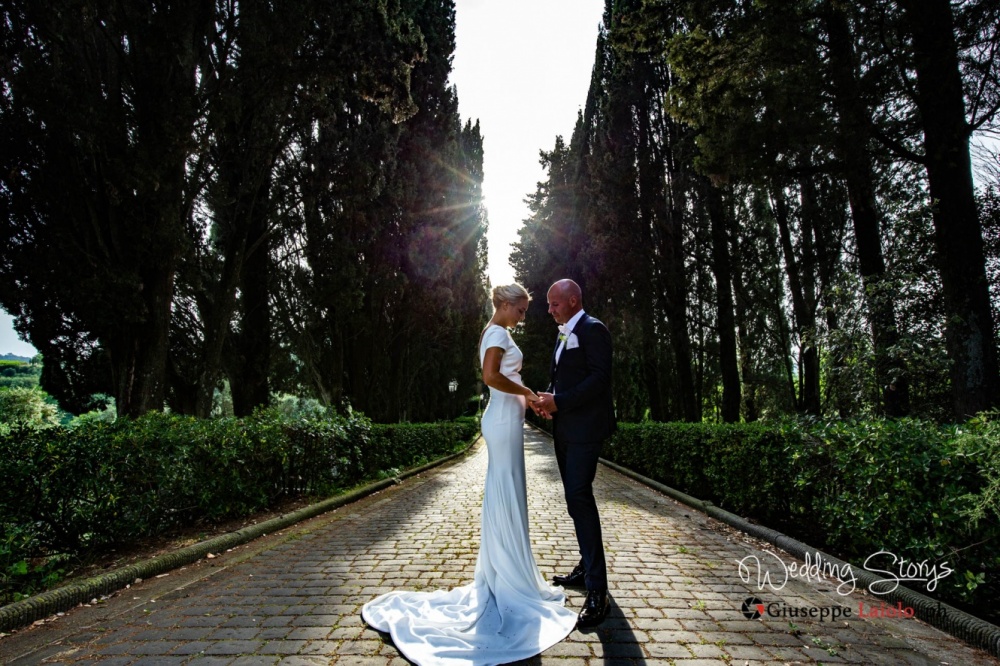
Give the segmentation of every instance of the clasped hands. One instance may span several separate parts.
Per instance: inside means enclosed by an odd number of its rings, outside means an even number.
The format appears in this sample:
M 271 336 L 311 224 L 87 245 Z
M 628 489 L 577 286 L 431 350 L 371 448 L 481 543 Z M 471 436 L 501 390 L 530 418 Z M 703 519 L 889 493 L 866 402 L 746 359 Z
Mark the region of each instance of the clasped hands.
M 552 419 L 552 414 L 558 410 L 553 393 L 544 392 L 540 392 L 536 394 L 527 395 L 528 404 L 534 413 L 539 416 L 548 419 Z

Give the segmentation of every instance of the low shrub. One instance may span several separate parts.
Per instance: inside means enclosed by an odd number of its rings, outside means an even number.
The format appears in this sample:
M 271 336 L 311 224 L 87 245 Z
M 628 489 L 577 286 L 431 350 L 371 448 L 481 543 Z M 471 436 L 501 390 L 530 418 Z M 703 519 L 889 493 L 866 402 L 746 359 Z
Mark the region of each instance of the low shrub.
M 55 405 L 48 401 L 45 393 L 36 386 L 0 388 L 0 431 L 4 431 L 14 428 L 42 428 L 59 425 L 59 410 Z
M 375 425 L 359 414 L 346 418 L 317 412 L 305 417 L 270 408 L 245 419 L 227 418 L 204 420 L 155 412 L 138 419 L 78 421 L 72 428 L 15 427 L 0 434 L 0 555 L 0 601 L 7 603 L 20 594 L 43 588 L 59 570 L 56 564 L 183 526 L 250 515 L 288 497 L 326 495 L 458 450 L 478 433 L 478 420 L 468 417 L 446 423 Z
M 451 422 L 416 424 L 373 425 L 371 434 L 373 445 L 363 449 L 362 467 L 387 473 L 394 473 L 400 469 L 420 465 L 455 451 L 455 444 L 468 442 L 479 433 L 479 423 L 477 418 L 472 416 L 463 416 Z
M 1000 531 L 997 490 L 1000 485 L 1000 425 L 986 416 L 962 426 L 942 426 L 915 420 L 877 420 L 853 423 L 789 421 L 727 425 L 663 423 L 623 424 L 605 449 L 606 458 L 660 482 L 771 527 L 858 565 L 882 549 L 914 563 L 948 563 L 955 573 L 940 582 L 935 594 L 950 602 L 974 607 L 979 615 L 993 617 L 1000 563 Z
M 788 442 L 788 433 L 762 424 L 733 424 L 715 425 L 695 423 L 665 423 L 645 422 L 640 424 L 619 424 L 619 429 L 604 451 L 605 457 L 632 470 L 699 498 L 709 500 L 731 511 L 773 524 L 785 520 L 788 511 L 787 496 L 779 491 L 785 480 L 773 470 L 784 468 L 782 462 Z

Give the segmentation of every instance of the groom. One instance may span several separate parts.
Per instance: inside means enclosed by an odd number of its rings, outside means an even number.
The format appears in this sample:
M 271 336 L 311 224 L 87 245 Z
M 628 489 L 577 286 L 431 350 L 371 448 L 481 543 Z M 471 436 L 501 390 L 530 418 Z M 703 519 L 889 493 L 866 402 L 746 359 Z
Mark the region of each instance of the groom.
M 586 587 L 588 593 L 577 624 L 584 627 L 600 624 L 606 617 L 609 607 L 607 572 L 599 515 L 592 487 L 603 442 L 616 428 L 611 389 L 612 375 L 612 348 L 611 335 L 603 323 L 585 313 L 582 308 L 582 291 L 575 281 L 563 279 L 552 285 L 547 294 L 548 311 L 559 326 L 560 333 L 552 360 L 550 392 L 539 392 L 539 401 L 531 404 L 538 414 L 552 418 L 556 457 L 564 488 L 568 511 L 574 524 L 582 559 L 568 576 L 554 576 L 554 583 L 568 587 Z

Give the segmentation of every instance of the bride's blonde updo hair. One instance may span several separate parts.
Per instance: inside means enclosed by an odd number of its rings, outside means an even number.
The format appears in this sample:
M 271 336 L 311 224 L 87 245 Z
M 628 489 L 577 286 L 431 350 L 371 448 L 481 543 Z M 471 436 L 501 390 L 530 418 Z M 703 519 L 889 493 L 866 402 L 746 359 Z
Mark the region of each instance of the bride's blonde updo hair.
M 508 285 L 495 286 L 492 291 L 492 302 L 495 309 L 498 309 L 505 303 L 515 304 L 520 301 L 525 299 L 530 302 L 531 298 L 530 294 L 524 287 L 517 283 L 513 283 Z

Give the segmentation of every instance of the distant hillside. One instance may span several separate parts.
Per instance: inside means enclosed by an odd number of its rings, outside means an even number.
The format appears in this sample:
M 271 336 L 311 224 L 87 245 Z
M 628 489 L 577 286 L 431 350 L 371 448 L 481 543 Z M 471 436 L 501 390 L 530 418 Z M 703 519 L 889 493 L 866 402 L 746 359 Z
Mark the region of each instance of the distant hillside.
M 31 357 L 20 356 L 10 353 L 0 355 L 0 360 L 13 361 L 18 361 L 27 363 L 31 361 Z

